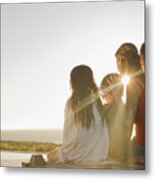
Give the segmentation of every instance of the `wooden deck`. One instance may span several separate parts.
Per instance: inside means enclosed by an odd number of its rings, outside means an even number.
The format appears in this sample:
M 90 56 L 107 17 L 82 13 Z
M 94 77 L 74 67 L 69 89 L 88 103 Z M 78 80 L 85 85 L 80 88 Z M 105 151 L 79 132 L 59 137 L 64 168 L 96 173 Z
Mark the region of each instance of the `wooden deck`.
M 34 167 L 55 168 L 62 168 L 79 169 L 96 169 L 117 170 L 145 170 L 145 164 L 143 159 L 145 158 L 141 157 L 140 157 L 132 159 L 127 162 L 115 160 L 109 161 L 109 160 L 101 162 L 98 164 L 79 164 L 71 163 L 53 162 L 49 162 L 44 160 L 41 154 L 36 156 L 32 155 L 32 156 L 29 163 L 26 163 L 22 162 L 22 166 L 25 167 Z

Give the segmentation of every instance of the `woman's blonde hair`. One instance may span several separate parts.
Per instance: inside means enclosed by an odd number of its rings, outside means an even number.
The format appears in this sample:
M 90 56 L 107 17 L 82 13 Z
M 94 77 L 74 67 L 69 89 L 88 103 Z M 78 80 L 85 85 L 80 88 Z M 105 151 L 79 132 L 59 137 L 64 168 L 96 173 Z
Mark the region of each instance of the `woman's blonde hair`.
M 117 56 L 121 56 L 125 62 L 126 67 L 125 67 L 126 69 L 125 70 L 130 73 L 131 72 L 135 72 L 141 69 L 140 61 L 140 57 L 138 53 L 138 51 L 135 45 L 131 43 L 125 43 L 121 45 L 118 49 L 115 54 L 116 58 Z

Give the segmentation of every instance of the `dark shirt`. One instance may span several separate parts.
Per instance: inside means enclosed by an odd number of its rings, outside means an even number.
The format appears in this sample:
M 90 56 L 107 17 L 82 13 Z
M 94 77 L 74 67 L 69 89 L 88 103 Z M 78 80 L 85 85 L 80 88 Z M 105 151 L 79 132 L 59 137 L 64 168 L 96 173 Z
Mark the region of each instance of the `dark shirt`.
M 142 75 L 137 79 L 136 78 L 137 83 L 141 90 L 141 91 L 138 101 L 136 113 L 135 120 L 135 122 L 134 122 L 136 126 L 135 130 L 136 134 L 133 141 L 135 141 L 133 142 L 137 144 L 144 145 L 145 143 L 145 95 L 144 78 L 144 74 Z

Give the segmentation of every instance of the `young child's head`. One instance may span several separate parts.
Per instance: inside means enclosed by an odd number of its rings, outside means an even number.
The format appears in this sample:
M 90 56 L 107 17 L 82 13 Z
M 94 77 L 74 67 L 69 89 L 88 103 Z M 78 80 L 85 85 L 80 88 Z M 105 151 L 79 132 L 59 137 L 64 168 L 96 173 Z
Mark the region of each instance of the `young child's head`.
M 103 99 L 107 102 L 105 103 L 109 103 L 113 101 L 113 95 L 111 89 L 114 88 L 115 88 L 115 84 L 116 84 L 120 81 L 120 77 L 121 77 L 119 74 L 115 73 L 109 73 L 111 74 L 107 74 L 102 80 L 100 86 L 100 90 L 102 91 L 103 97 Z M 111 77 L 113 80 L 113 82 L 111 82 Z

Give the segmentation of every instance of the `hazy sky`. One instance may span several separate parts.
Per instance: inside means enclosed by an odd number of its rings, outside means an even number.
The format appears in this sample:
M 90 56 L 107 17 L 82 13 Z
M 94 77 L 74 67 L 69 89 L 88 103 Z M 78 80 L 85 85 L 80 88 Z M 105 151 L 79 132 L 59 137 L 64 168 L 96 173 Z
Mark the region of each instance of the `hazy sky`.
M 93 69 L 97 85 L 107 73 L 117 71 L 114 56 L 115 52 L 120 45 L 125 42 L 132 42 L 139 48 L 144 39 L 144 1 L 119 1 L 117 2 L 106 2 L 60 3 L 17 4 L 3 4 L 1 8 L 1 99 L 1 129 L 52 129 L 63 128 L 64 116 L 64 106 L 67 99 L 70 95 L 69 75 L 72 68 L 79 64 L 87 64 Z

